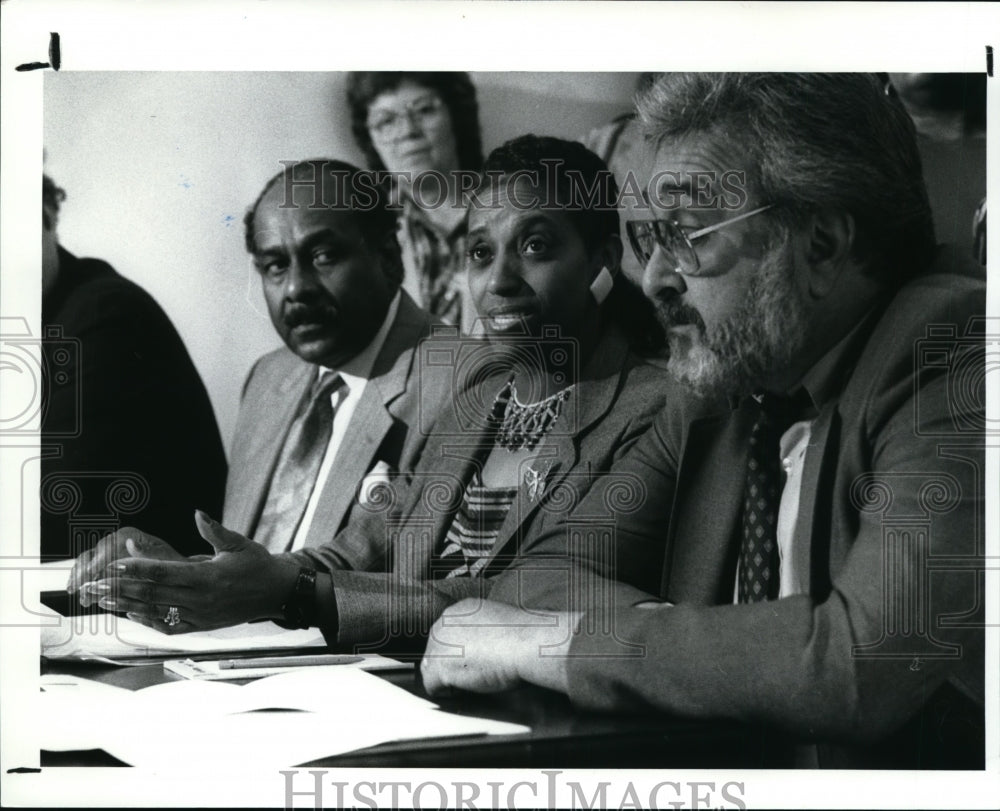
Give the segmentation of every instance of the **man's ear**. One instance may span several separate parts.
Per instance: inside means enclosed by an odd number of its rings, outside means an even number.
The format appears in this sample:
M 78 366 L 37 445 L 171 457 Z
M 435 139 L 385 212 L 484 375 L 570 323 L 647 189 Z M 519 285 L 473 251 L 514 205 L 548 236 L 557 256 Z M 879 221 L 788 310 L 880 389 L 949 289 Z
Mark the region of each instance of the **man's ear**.
M 811 216 L 805 249 L 805 254 L 810 270 L 808 286 L 810 295 L 818 300 L 824 298 L 830 293 L 844 269 L 851 263 L 856 234 L 855 223 L 852 215 L 844 211 L 829 209 L 822 209 Z

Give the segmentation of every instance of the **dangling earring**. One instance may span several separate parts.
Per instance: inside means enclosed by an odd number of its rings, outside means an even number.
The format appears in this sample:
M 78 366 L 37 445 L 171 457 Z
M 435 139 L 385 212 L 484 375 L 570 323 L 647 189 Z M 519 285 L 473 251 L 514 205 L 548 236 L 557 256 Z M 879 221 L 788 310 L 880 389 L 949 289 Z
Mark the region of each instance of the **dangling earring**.
M 599 306 L 606 300 L 612 289 L 614 284 L 613 276 L 606 266 L 603 266 L 590 286 L 590 291 Z

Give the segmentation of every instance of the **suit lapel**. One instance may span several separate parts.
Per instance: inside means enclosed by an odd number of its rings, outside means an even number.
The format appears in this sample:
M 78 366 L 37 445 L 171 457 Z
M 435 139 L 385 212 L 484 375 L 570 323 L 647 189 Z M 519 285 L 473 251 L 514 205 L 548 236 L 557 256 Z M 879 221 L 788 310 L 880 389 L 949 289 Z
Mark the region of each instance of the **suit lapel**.
M 335 536 L 356 497 L 359 486 L 372 465 L 377 450 L 393 423 L 392 418 L 380 400 L 379 391 L 369 380 L 355 409 L 350 422 L 326 479 L 305 539 L 305 547 L 317 547 Z
M 461 504 L 465 489 L 493 443 L 493 430 L 485 415 L 476 415 L 473 423 L 460 426 L 453 410 L 447 409 L 447 419 L 442 421 L 424 452 L 424 459 L 432 460 L 428 468 L 434 471 L 409 488 L 410 500 L 403 510 L 407 525 L 414 528 L 417 521 L 427 522 L 428 532 L 417 532 L 406 541 L 412 545 L 404 553 L 396 552 L 396 569 L 402 576 L 420 579 L 435 576 L 430 567 L 436 551 L 443 548 L 444 540 L 457 512 L 457 505 Z M 497 391 L 503 384 L 502 378 L 493 378 L 483 384 L 485 391 Z M 456 509 L 434 509 L 434 505 L 446 503 L 456 505 Z
M 387 407 L 406 391 L 411 382 L 411 370 L 415 362 L 415 345 L 430 332 L 431 318 L 416 305 L 405 291 L 400 291 L 401 297 L 395 320 L 374 363 L 369 384 L 373 384 L 379 389 L 381 404 Z
M 826 405 L 811 427 L 809 443 L 804 462 L 800 495 L 799 509 L 796 521 L 796 541 L 807 536 L 812 541 L 808 550 L 809 584 L 809 593 L 823 600 L 827 597 L 831 588 L 830 575 L 830 533 L 833 503 L 832 499 L 818 499 L 817 494 L 834 492 L 830 477 L 835 467 L 830 452 L 838 440 L 840 423 L 837 402 Z
M 266 497 L 276 463 L 297 410 L 315 375 L 316 366 L 302 362 L 297 364 L 293 372 L 279 380 L 253 404 L 253 417 L 250 421 L 255 428 L 240 439 L 250 444 L 242 465 L 232 472 L 231 484 L 226 500 L 227 514 L 225 522 L 229 529 L 252 536 Z
M 742 506 L 747 443 L 754 417 L 747 401 L 729 417 L 713 417 L 692 422 L 681 458 L 663 579 L 665 595 L 671 602 L 724 603 L 731 601 L 735 580 L 735 547 Z M 796 521 L 796 537 L 812 538 L 809 553 L 810 593 L 823 598 L 830 590 L 829 574 L 831 502 L 817 498 L 818 492 L 831 492 L 832 484 L 828 480 L 832 470 L 829 452 L 839 433 L 839 420 L 836 403 L 830 403 L 812 424 L 801 484 L 799 509 Z
M 564 407 L 556 427 L 541 443 L 535 460 L 522 471 L 517 494 L 502 524 L 490 555 L 495 558 L 515 537 L 519 540 L 523 526 L 539 507 L 547 494 L 558 487 L 578 464 L 580 439 L 613 405 L 628 354 L 628 347 L 624 337 L 613 328 L 609 328 Z M 589 484 L 590 466 L 585 470 L 578 470 L 569 484 L 573 491 Z
M 748 440 L 754 417 L 753 410 L 746 403 L 729 415 L 695 420 L 690 425 L 680 462 L 664 566 L 663 588 L 666 598 L 672 602 L 707 604 L 731 601 L 735 580 L 735 556 L 732 551 L 742 507 Z
M 404 291 L 401 297 L 395 320 L 372 367 L 372 373 L 356 406 L 322 490 L 305 541 L 306 547 L 316 547 L 331 539 L 340 529 L 357 496 L 360 485 L 377 460 L 376 454 L 394 424 L 391 406 L 407 389 L 414 357 L 414 347 L 428 328 L 430 321 Z
M 500 528 L 490 555 L 491 559 L 497 556 L 515 537 L 519 540 L 523 526 L 539 507 L 543 499 L 559 485 L 576 462 L 576 449 L 573 442 L 566 437 L 552 442 L 543 441 L 533 462 L 522 469 L 517 492 Z

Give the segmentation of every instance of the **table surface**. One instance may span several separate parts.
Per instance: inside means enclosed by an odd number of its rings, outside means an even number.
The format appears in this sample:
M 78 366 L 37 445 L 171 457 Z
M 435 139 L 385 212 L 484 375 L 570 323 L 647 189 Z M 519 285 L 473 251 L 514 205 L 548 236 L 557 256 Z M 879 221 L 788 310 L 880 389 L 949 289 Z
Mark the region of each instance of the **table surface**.
M 323 767 L 608 768 L 753 768 L 781 766 L 775 747 L 766 743 L 766 731 L 733 723 L 693 721 L 651 713 L 619 714 L 584 712 L 573 707 L 564 695 L 526 684 L 508 692 L 486 696 L 465 693 L 431 699 L 447 712 L 523 724 L 532 730 L 528 734 L 416 739 L 384 744 L 300 765 Z M 128 689 L 137 689 L 179 678 L 164 671 L 161 663 L 123 668 L 67 661 L 43 661 L 42 673 L 68 673 Z M 125 765 L 100 750 L 68 752 L 42 752 L 42 767 Z M 405 671 L 386 671 L 375 674 L 420 697 L 428 697 L 420 682 L 419 668 Z

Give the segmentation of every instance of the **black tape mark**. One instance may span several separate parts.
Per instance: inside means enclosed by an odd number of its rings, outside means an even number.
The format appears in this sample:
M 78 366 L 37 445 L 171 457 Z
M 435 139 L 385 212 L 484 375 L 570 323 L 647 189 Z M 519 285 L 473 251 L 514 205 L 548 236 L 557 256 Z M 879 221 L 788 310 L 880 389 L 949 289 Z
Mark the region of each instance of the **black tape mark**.
M 986 61 L 987 69 L 986 67 L 987 76 L 991 78 L 993 77 L 993 50 L 992 46 L 986 45 Z
M 18 767 L 6 770 L 8 774 L 17 773 L 21 774 L 28 773 L 39 773 L 42 771 L 40 768 L 26 767 Z
M 56 71 L 60 70 L 61 62 L 60 35 L 56 32 L 50 32 L 49 53 L 49 62 L 32 62 L 26 63 L 16 66 L 15 70 L 22 72 L 48 68 L 50 67 Z
M 61 63 L 60 35 L 56 32 L 50 32 L 49 57 L 52 67 L 54 71 L 59 71 Z

